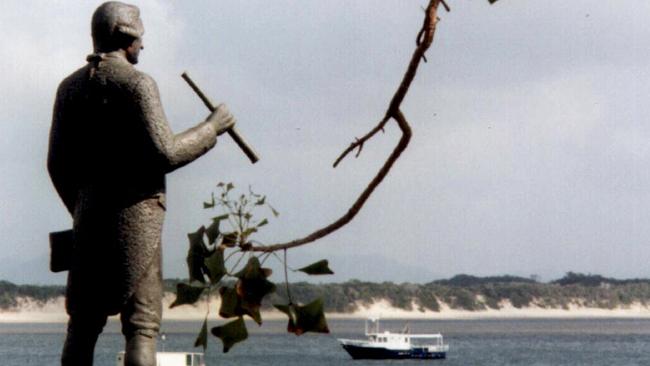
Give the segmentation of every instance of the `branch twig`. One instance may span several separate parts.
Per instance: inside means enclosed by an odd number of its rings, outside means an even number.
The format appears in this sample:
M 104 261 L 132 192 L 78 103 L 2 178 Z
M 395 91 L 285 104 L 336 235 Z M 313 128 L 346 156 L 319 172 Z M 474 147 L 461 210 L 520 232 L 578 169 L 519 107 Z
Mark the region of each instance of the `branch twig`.
M 401 111 L 400 106 L 414 78 L 421 60 L 426 60 L 423 56 L 432 43 L 437 22 L 437 9 L 443 0 L 430 0 L 425 13 L 424 23 L 416 38 L 416 48 L 411 58 L 409 65 L 400 85 L 395 93 L 383 118 L 375 127 L 362 137 L 357 139 L 346 148 L 333 164 L 335 168 L 351 151 L 358 149 L 356 156 L 360 154 L 364 143 L 371 138 L 378 132 L 382 131 L 387 122 L 391 119 L 395 120 L 402 133 L 400 140 L 379 171 L 345 214 L 334 222 L 302 238 L 287 242 L 268 246 L 253 246 L 248 250 L 264 252 L 273 252 L 279 250 L 285 250 L 312 242 L 325 236 L 337 230 L 352 220 L 360 210 L 373 192 L 386 176 L 398 158 L 408 145 L 412 135 L 410 126 Z

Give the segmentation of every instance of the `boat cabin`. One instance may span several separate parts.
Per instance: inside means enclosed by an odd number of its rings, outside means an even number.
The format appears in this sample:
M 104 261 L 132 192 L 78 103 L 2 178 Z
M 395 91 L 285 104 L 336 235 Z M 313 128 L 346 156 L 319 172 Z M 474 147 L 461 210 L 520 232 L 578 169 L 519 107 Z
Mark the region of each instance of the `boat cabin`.
M 440 334 L 419 334 L 397 333 L 392 333 L 388 331 L 385 331 L 381 333 L 366 333 L 369 343 L 375 344 L 378 346 L 395 349 L 407 349 L 413 346 L 443 347 L 443 336 Z

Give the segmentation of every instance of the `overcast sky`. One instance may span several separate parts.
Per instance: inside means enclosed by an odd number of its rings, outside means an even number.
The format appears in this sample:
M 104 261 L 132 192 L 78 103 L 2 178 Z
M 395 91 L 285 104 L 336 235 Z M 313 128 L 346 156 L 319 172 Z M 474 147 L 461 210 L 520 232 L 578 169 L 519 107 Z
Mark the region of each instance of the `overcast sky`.
M 322 240 L 288 253 L 294 268 L 327 257 L 337 275 L 323 280 L 342 281 L 352 279 L 424 282 L 461 273 L 480 275 L 540 275 L 543 280 L 558 278 L 568 271 L 589 272 L 618 277 L 650 277 L 650 54 L 650 2 L 644 0 L 590 1 L 582 0 L 514 1 L 454 0 L 451 13 L 442 13 L 435 40 L 402 107 L 415 132 L 412 143 L 360 214 L 348 226 Z M 179 132 L 206 118 L 207 110 L 179 76 L 186 69 L 213 100 L 226 102 L 238 120 L 238 127 L 260 154 L 261 162 L 252 166 L 227 136 L 220 139 L 216 148 L 196 162 L 168 176 L 168 213 L 163 236 L 165 277 L 185 277 L 186 235 L 217 214 L 201 208 L 218 181 L 228 181 L 263 192 L 282 215 L 259 233 L 257 239 L 268 244 L 299 238 L 341 216 L 375 173 L 401 135 L 393 124 L 366 145 L 359 159 L 348 159 L 336 170 L 330 164 L 351 141 L 373 127 L 382 116 L 411 56 L 426 1 L 175 1 L 135 0 L 141 11 L 146 31 L 138 68 L 157 80 L 171 128 Z M 48 274 L 48 232 L 69 228 L 72 222 L 49 181 L 45 165 L 53 99 L 59 81 L 85 63 L 85 56 L 91 52 L 90 18 L 99 1 L 1 1 L 0 6 L 0 111 L 0 278 L 20 283 L 64 283 L 65 274 Z

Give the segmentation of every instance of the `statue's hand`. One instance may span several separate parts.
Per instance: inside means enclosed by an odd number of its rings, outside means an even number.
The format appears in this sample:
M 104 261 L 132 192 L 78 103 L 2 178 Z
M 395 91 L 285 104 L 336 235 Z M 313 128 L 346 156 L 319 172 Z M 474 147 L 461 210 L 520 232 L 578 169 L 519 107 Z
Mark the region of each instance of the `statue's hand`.
M 205 121 L 212 123 L 219 136 L 235 125 L 236 121 L 234 117 L 230 112 L 225 104 L 220 104 L 208 117 Z

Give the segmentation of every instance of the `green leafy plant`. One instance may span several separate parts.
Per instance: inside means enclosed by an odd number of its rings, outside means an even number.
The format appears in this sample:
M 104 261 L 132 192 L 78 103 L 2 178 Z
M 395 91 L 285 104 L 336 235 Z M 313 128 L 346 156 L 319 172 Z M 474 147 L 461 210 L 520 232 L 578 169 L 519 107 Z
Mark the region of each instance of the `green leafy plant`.
M 263 321 L 260 310 L 264 298 L 276 291 L 276 285 L 269 280 L 272 273 L 271 269 L 263 267 L 263 263 L 270 258 L 280 260 L 284 266 L 285 284 L 289 304 L 274 304 L 276 308 L 288 316 L 288 331 L 297 335 L 307 332 L 328 333 L 329 331 L 323 310 L 323 300 L 318 298 L 305 305 L 294 303 L 291 296 L 288 278 L 288 267 L 285 249 L 283 259 L 272 252 L 260 252 L 252 251 L 253 246 L 263 246 L 262 242 L 252 239 L 262 227 L 269 224 L 269 219 L 261 215 L 262 208 L 276 218 L 279 214 L 267 201 L 266 196 L 255 193 L 249 188 L 247 193 L 237 193 L 234 184 L 221 182 L 216 185 L 217 193 L 213 192 L 209 201 L 202 203 L 205 210 L 218 210 L 219 214 L 213 217 L 209 225 L 200 227 L 194 232 L 188 234 L 189 244 L 187 262 L 189 279 L 187 283 L 178 283 L 176 287 L 176 298 L 170 307 L 194 304 L 204 298 L 207 304 L 206 316 L 195 342 L 195 347 L 207 348 L 208 328 L 211 297 L 219 296 L 221 300 L 218 315 L 229 322 L 213 328 L 209 331 L 223 342 L 223 352 L 227 352 L 237 343 L 247 339 L 248 333 L 243 317 L 248 316 L 260 326 Z M 313 275 L 333 274 L 326 260 L 322 260 L 293 271 Z

